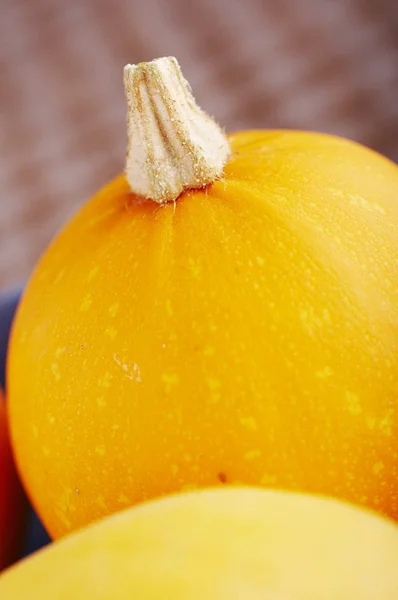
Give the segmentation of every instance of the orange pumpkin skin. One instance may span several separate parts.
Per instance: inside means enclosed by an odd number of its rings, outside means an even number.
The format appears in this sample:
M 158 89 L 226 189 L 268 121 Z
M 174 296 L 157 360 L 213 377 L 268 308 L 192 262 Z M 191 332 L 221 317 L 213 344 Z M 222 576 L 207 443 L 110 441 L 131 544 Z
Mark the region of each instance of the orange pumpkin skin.
M 30 495 L 49 532 L 56 538 L 125 506 L 174 491 L 226 483 L 244 483 L 327 494 L 371 507 L 396 519 L 398 513 L 398 169 L 392 162 L 357 144 L 321 134 L 283 131 L 254 131 L 230 136 L 233 155 L 225 169 L 225 178 L 202 190 L 184 193 L 175 203 L 159 206 L 131 195 L 124 177 L 119 177 L 92 198 L 64 229 L 43 256 L 28 285 L 13 328 L 8 369 L 12 434 L 19 466 Z
M 26 522 L 26 502 L 21 485 L 16 472 L 10 444 L 5 403 L 0 388 L 0 571 L 10 565 L 18 559 L 22 546 L 22 539 Z

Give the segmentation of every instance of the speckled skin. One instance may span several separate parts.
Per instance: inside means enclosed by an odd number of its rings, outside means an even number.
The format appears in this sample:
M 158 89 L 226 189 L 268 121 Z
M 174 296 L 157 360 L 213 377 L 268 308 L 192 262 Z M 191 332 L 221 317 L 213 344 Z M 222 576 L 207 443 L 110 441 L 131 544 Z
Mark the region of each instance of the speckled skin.
M 147 503 L 105 519 L 81 532 L 58 542 L 17 566 L 0 578 L 0 597 L 9 600 L 129 600 L 133 598 L 147 600 L 395 600 L 398 596 L 398 527 L 393 522 L 334 500 L 270 490 L 225 488 L 221 490 L 201 490 Z
M 161 207 L 131 195 L 123 175 L 113 181 L 92 198 L 68 224 L 44 254 L 29 283 L 18 312 L 12 337 L 8 368 L 9 397 L 12 432 L 19 467 L 34 504 L 51 534 L 57 538 L 98 518 L 148 498 L 195 487 L 242 482 L 328 494 L 364 504 L 398 519 L 398 169 L 393 163 L 360 145 L 325 135 L 283 131 L 255 131 L 230 136 L 233 155 L 225 170 L 225 178 L 200 191 L 184 193 L 176 202 Z

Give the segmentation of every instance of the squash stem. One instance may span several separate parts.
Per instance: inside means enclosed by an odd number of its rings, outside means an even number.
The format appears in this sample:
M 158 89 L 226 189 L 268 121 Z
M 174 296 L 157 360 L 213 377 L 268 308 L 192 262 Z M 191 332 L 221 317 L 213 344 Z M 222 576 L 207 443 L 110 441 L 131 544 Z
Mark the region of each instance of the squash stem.
M 172 57 L 165 57 L 146 63 L 135 65 L 127 65 L 124 69 L 124 82 L 127 105 L 127 135 L 128 139 L 125 174 L 132 191 L 137 194 L 161 203 L 175 201 L 184 190 L 204 187 L 219 178 L 230 154 L 230 148 L 226 135 L 216 122 L 197 106 L 188 83 L 183 76 L 177 60 Z

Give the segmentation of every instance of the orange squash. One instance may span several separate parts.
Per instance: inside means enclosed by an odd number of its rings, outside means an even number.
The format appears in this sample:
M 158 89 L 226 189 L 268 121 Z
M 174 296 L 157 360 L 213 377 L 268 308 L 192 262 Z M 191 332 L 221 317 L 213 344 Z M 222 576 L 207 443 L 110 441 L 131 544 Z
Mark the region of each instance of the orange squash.
M 127 82 L 130 138 L 126 173 L 105 186 L 69 222 L 41 258 L 22 298 L 13 330 L 8 368 L 12 433 L 20 470 L 34 503 L 50 533 L 57 537 L 107 514 L 149 498 L 192 487 L 244 483 L 328 494 L 368 506 L 398 519 L 398 168 L 391 161 L 356 143 L 323 134 L 288 131 L 248 131 L 222 138 L 219 129 L 210 130 L 203 114 L 193 106 L 182 80 L 170 74 L 170 63 L 166 60 L 136 66 Z M 191 189 L 211 178 L 215 180 L 202 189 Z M 212 160 L 220 147 L 220 162 Z
M 16 472 L 11 450 L 9 436 L 5 402 L 0 388 L 0 571 L 16 561 L 22 549 L 22 539 L 25 528 L 27 507 L 23 491 Z
M 256 600 L 260 599 L 307 600 L 396 600 L 398 592 L 398 528 L 396 524 L 362 510 L 328 499 L 276 491 L 231 488 L 222 490 L 197 491 L 151 502 L 110 517 L 37 553 L 0 576 L 0 597 L 9 600 L 126 600 L 136 599 L 165 600 Z

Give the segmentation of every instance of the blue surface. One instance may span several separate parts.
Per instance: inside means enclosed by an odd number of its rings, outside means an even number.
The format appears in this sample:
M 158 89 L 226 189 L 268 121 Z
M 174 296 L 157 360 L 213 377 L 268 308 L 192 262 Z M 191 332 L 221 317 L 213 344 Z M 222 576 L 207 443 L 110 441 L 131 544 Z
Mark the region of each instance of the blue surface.
M 5 388 L 5 370 L 6 356 L 9 334 L 14 314 L 19 300 L 20 292 L 16 291 L 0 295 L 0 385 Z M 50 539 L 35 513 L 31 508 L 30 511 L 27 529 L 27 533 L 23 555 L 24 556 L 28 555 L 49 543 Z

